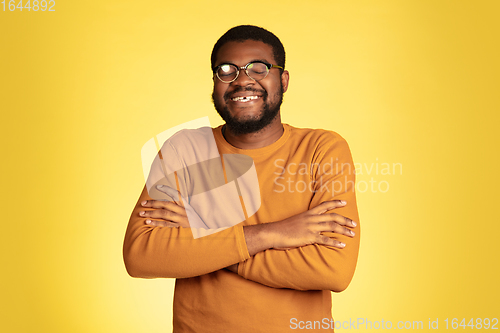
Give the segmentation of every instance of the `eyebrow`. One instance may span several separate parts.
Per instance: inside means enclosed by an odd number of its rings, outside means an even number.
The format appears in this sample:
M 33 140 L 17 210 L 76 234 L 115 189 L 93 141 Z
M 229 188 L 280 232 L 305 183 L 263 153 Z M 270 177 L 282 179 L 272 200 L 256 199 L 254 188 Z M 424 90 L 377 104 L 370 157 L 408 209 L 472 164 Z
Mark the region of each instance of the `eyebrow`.
M 257 62 L 262 62 L 267 64 L 271 64 L 272 63 L 264 59 L 254 59 L 245 64 L 245 67 L 248 63 Z M 224 64 L 228 64 L 233 65 L 239 67 L 241 67 L 231 62 L 227 61 L 223 61 L 219 63 L 221 64 L 215 66 L 214 69 Z

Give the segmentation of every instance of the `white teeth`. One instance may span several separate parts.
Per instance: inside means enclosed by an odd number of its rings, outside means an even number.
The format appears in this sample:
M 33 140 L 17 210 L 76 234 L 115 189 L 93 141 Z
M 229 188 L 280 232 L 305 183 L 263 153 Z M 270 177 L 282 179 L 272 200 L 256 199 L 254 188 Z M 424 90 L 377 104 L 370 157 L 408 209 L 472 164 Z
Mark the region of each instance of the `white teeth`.
M 260 97 L 258 96 L 243 96 L 241 97 L 237 97 L 230 99 L 233 101 L 243 102 L 247 102 L 251 100 L 254 100 Z

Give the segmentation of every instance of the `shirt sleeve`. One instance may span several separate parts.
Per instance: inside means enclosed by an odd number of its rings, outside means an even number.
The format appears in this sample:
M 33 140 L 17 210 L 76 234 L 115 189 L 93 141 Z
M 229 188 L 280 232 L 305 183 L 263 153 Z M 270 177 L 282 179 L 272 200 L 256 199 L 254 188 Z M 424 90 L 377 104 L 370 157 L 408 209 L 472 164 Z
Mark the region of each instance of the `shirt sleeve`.
M 190 228 L 182 228 L 156 227 L 150 226 L 145 223 L 146 218 L 139 217 L 139 212 L 147 209 L 141 206 L 142 201 L 151 199 L 145 187 L 132 213 L 125 236 L 123 252 L 126 269 L 131 276 L 146 278 L 187 278 L 206 274 L 218 270 L 249 258 L 248 250 L 245 243 L 242 224 L 231 227 L 210 235 L 194 239 Z
M 145 223 L 146 218 L 139 215 L 140 211 L 153 210 L 141 206 L 141 201 L 148 200 L 176 201 L 191 196 L 193 189 L 190 184 L 200 183 L 208 172 L 222 184 L 224 180 L 221 172 L 217 173 L 203 164 L 205 173 L 200 173 L 196 182 L 188 180 L 195 174 L 192 169 L 190 174 L 187 169 L 196 162 L 203 163 L 220 162 L 217 149 L 211 128 L 201 128 L 194 130 L 183 130 L 176 133 L 165 142 L 153 161 L 145 186 L 132 212 L 125 236 L 123 252 L 126 269 L 131 276 L 147 278 L 185 278 L 203 275 L 218 270 L 249 258 L 243 232 L 242 223 L 223 226 L 217 225 L 208 227 L 202 223 L 196 224 L 197 219 L 190 220 L 191 228 L 175 227 L 177 228 L 151 226 Z M 161 183 L 163 190 L 170 188 L 170 192 L 161 192 L 156 188 Z M 183 199 L 189 217 L 189 203 Z M 195 211 L 191 217 L 197 216 Z
M 323 161 L 330 161 L 332 157 L 338 164 L 333 168 L 334 172 L 324 172 L 323 168 L 317 168 L 313 174 L 315 190 L 309 208 L 314 208 L 324 201 L 333 200 L 345 200 L 348 204 L 341 208 L 335 209 L 334 212 L 357 222 L 357 227 L 353 229 L 356 234 L 353 238 L 333 233 L 324 233 L 325 235 L 343 242 L 347 245 L 342 249 L 314 244 L 288 250 L 278 250 L 272 249 L 261 252 L 243 262 L 239 263 L 238 274 L 247 279 L 275 288 L 288 288 L 298 290 L 328 290 L 339 292 L 346 289 L 353 277 L 358 256 L 360 237 L 360 226 L 355 193 L 355 170 L 350 151 L 346 141 L 339 136 L 320 154 L 318 166 Z

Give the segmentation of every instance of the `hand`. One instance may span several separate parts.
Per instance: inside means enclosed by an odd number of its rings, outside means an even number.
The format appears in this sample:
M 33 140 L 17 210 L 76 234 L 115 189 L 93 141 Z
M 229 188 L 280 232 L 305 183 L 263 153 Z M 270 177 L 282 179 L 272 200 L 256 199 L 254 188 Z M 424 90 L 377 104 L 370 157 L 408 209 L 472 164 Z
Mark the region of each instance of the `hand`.
M 356 234 L 347 227 L 357 227 L 355 222 L 336 213 L 329 213 L 333 209 L 345 206 L 347 202 L 338 200 L 325 202 L 314 208 L 302 213 L 276 223 L 273 247 L 277 249 L 298 247 L 313 244 L 327 245 L 339 248 L 344 248 L 346 244 L 322 234 L 322 232 L 332 232 L 352 237 Z
M 333 232 L 354 238 L 355 232 L 346 227 L 356 227 L 357 224 L 353 221 L 336 213 L 329 213 L 333 209 L 345 206 L 347 202 L 338 200 L 325 202 L 314 208 L 302 213 L 276 223 L 273 247 L 277 249 L 290 248 L 313 244 L 327 245 L 339 248 L 344 248 L 346 244 L 322 234 L 322 232 Z
M 321 233 L 325 232 L 332 232 L 350 237 L 354 237 L 356 233 L 348 228 L 353 228 L 357 225 L 354 221 L 335 213 L 330 213 L 331 210 L 345 206 L 345 201 L 335 200 L 325 202 L 316 207 L 305 212 L 291 217 L 281 221 L 244 227 L 245 237 L 250 255 L 272 248 L 281 250 L 299 247 L 312 244 L 317 244 L 330 246 L 338 248 L 344 248 L 346 244 Z
M 152 208 L 152 210 L 144 210 L 139 213 L 139 216 L 149 218 L 144 222 L 150 226 L 169 227 L 183 227 L 187 228 L 190 226 L 188 220 L 185 208 L 176 202 L 168 201 L 149 200 L 141 202 L 141 206 L 147 208 Z

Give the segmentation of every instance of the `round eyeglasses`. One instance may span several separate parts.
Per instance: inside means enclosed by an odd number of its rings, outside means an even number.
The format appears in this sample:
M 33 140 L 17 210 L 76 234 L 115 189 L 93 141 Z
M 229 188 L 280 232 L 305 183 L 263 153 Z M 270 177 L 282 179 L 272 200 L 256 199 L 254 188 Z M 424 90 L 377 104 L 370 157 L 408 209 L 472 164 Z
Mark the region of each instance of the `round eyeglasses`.
M 236 80 L 239 76 L 240 70 L 245 70 L 246 74 L 253 80 L 258 81 L 264 79 L 268 74 L 271 68 L 278 68 L 283 70 L 283 67 L 277 65 L 273 65 L 265 62 L 259 61 L 253 61 L 242 67 L 239 67 L 233 64 L 227 63 L 222 64 L 214 68 L 214 72 L 220 81 L 226 83 L 230 83 Z

